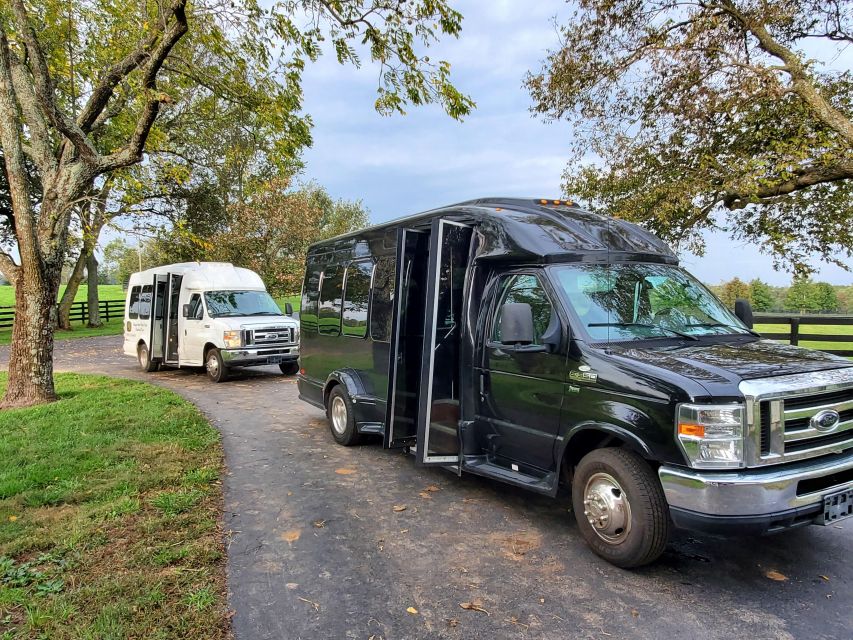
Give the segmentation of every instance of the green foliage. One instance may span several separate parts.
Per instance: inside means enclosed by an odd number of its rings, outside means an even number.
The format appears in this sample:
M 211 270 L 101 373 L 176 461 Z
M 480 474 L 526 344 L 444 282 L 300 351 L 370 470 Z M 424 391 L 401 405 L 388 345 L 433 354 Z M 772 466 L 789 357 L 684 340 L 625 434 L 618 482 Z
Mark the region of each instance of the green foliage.
M 564 191 L 595 208 L 641 222 L 679 247 L 702 252 L 701 230 L 722 226 L 735 238 L 756 243 L 774 257 L 775 263 L 800 273 L 809 272 L 812 255 L 843 266 L 853 245 L 853 73 L 828 69 L 839 49 L 849 44 L 853 30 L 853 5 L 835 0 L 776 1 L 726 0 L 699 2 L 582 0 L 575 15 L 561 30 L 561 48 L 550 53 L 541 71 L 526 78 L 537 113 L 552 119 L 565 118 L 576 125 L 572 157 L 564 176 Z M 806 41 L 818 43 L 819 60 L 807 60 L 800 51 Z
M 237 203 L 229 208 L 229 220 L 226 228 L 211 239 L 207 258 L 223 260 L 251 269 L 260 275 L 270 293 L 276 296 L 298 292 L 301 285 L 305 256 L 309 245 L 323 238 L 353 230 L 366 225 L 369 215 L 360 202 L 334 201 L 324 189 L 313 183 L 299 189 L 291 189 L 288 181 L 277 179 L 259 186 L 246 203 Z
M 772 310 L 774 303 L 774 298 L 771 286 L 757 278 L 749 282 L 749 296 L 753 309 L 758 312 L 766 312 Z
M 731 309 L 734 308 L 736 300 L 740 298 L 746 299 L 750 299 L 750 286 L 735 276 L 735 278 L 723 284 L 720 291 L 719 296 L 722 302 Z
M 809 312 L 836 311 L 838 307 L 838 300 L 834 288 L 827 283 L 823 282 L 816 283 L 807 278 L 798 278 L 793 281 L 786 295 L 785 304 L 788 310 L 804 313 Z

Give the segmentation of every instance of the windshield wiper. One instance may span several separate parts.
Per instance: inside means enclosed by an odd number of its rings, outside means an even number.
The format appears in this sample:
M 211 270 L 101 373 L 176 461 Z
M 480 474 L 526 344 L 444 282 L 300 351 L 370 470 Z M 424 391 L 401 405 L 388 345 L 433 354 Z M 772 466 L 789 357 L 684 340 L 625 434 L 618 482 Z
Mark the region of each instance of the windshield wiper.
M 688 327 L 707 327 L 711 328 L 718 327 L 722 327 L 734 330 L 739 334 L 743 336 L 743 329 L 747 330 L 747 333 L 757 337 L 761 337 L 761 334 L 751 329 L 727 324 L 722 322 L 714 321 L 715 322 L 695 323 L 691 323 L 684 325 Z
M 696 341 L 699 339 L 695 336 L 666 327 L 649 323 L 629 322 L 614 322 L 610 323 L 606 322 L 599 322 L 597 323 L 590 323 L 586 325 L 589 327 L 600 327 L 604 326 L 625 327 L 638 327 L 656 329 L 663 331 L 667 331 L 677 336 Z
M 283 312 L 265 311 L 259 311 L 248 315 L 284 315 Z

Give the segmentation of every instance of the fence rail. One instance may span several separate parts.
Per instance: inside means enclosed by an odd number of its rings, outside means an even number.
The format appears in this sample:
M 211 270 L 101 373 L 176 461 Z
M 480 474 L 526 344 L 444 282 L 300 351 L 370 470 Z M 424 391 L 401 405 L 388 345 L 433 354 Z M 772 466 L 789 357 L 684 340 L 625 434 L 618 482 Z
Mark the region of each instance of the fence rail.
M 107 322 L 111 319 L 119 318 L 123 317 L 125 302 L 124 300 L 99 300 L 99 312 L 102 321 Z M 69 317 L 72 322 L 87 322 L 89 318 L 89 307 L 87 301 L 79 301 L 72 303 Z M 8 328 L 12 327 L 15 315 L 15 307 L 0 307 L 0 329 Z
M 853 316 L 802 315 L 778 314 L 755 314 L 754 321 L 756 325 L 787 325 L 787 332 L 761 332 L 763 337 L 771 339 L 788 341 L 791 345 L 798 345 L 802 342 L 831 343 L 843 343 L 846 348 L 841 349 L 816 347 L 821 350 L 837 355 L 853 357 L 853 333 L 816 333 L 808 330 L 808 327 L 832 327 L 853 326 Z

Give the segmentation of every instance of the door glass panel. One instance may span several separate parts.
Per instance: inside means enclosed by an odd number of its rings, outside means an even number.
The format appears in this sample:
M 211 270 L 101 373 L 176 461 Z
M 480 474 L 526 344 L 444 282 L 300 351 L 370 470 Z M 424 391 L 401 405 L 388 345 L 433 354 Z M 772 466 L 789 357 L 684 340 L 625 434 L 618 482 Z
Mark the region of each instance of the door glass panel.
M 445 462 L 459 455 L 460 387 L 460 367 L 459 358 L 465 280 L 472 229 L 442 220 L 439 225 L 438 254 L 434 264 L 433 314 L 427 319 L 428 327 L 425 342 L 425 353 L 431 353 L 431 360 L 424 368 L 427 385 L 428 407 L 425 417 L 425 436 L 419 453 L 423 462 Z
M 178 347 L 179 333 L 178 335 L 179 298 L 182 276 L 178 275 L 172 275 L 170 283 L 167 330 L 167 349 L 166 358 L 167 362 L 174 362 L 178 360 Z

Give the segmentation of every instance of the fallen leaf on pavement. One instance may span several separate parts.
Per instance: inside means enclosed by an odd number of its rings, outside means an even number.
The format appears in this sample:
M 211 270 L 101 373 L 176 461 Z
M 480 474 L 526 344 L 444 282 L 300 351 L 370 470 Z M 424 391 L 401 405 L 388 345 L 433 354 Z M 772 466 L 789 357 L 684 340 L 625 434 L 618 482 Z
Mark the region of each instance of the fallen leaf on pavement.
M 819 577 L 825 581 L 827 581 L 827 583 L 830 579 L 828 576 L 824 575 L 820 575 Z
M 406 510 L 407 509 L 407 505 L 394 505 L 392 509 L 393 509 L 394 512 L 401 512 Z
M 424 490 L 424 491 L 431 492 L 435 492 L 440 490 L 440 487 L 439 487 L 435 485 L 428 485 Z
M 432 497 L 428 492 L 424 491 L 423 491 L 419 493 L 419 495 L 420 497 L 426 499 L 432 499 Z
M 313 526 L 316 528 L 324 528 L 326 523 L 326 520 L 322 519 L 323 520 L 317 520 L 313 522 Z
M 319 612 L 320 608 L 320 607 L 319 603 L 310 600 L 302 597 L 298 597 L 298 599 L 304 602 L 308 603 L 312 605 L 316 612 Z
M 482 607 L 483 601 L 478 599 L 471 602 L 466 602 L 460 603 L 460 607 L 466 610 L 470 610 L 484 613 L 489 616 L 489 612 Z
M 777 581 L 784 581 L 788 580 L 787 576 L 777 571 L 773 570 L 770 570 L 765 573 L 766 577 L 772 580 Z
M 292 590 L 296 589 L 299 586 L 298 583 L 294 583 L 290 582 L 292 583 L 286 583 L 286 585 L 285 585 L 287 589 Z
M 339 468 L 335 470 L 335 473 L 341 475 L 348 475 L 356 473 L 356 469 L 346 468 Z
M 297 529 L 293 529 L 295 530 L 290 530 L 285 532 L 281 534 L 281 538 L 285 541 L 291 544 L 296 541 L 300 538 L 301 532 Z
M 418 614 L 418 610 L 414 607 L 410 607 L 412 606 L 408 607 L 406 611 L 410 614 L 414 615 Z

